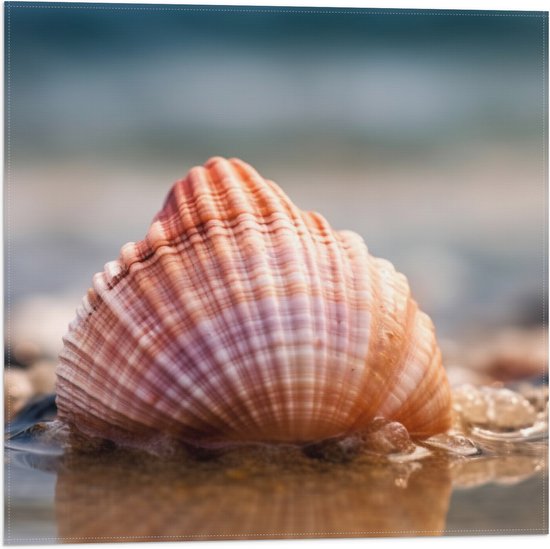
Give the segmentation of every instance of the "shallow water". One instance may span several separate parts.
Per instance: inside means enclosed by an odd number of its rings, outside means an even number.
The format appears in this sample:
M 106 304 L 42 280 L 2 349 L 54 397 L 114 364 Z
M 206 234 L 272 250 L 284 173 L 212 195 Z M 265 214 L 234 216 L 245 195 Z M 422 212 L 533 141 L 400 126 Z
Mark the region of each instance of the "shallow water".
M 455 393 L 456 422 L 450 435 L 442 435 L 409 447 L 388 438 L 381 447 L 379 435 L 375 439 L 377 446 L 368 445 L 350 453 L 350 439 L 334 441 L 311 450 L 293 446 L 243 446 L 216 453 L 177 451 L 158 457 L 140 451 L 118 449 L 109 444 L 78 446 L 67 428 L 53 421 L 14 433 L 6 444 L 6 544 L 43 544 L 65 542 L 288 538 L 547 533 L 544 505 L 547 464 L 546 386 L 529 389 L 530 410 L 520 393 L 469 387 Z M 488 416 L 500 404 L 497 426 Z M 507 411 L 514 428 L 504 424 Z M 524 409 L 525 417 L 521 419 L 518 409 Z M 511 401 L 517 408 L 509 410 Z

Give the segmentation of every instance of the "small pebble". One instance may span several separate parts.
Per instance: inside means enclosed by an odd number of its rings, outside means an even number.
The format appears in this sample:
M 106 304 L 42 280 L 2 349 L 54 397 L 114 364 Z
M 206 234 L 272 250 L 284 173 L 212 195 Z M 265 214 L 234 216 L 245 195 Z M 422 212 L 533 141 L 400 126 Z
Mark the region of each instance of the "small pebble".
M 453 394 L 453 405 L 455 410 L 467 423 L 497 430 L 513 430 L 530 426 L 535 422 L 537 415 L 535 408 L 530 404 L 528 400 L 519 393 L 504 388 L 492 387 L 483 387 L 477 388 L 470 385 L 465 385 L 455 390 Z
M 536 412 L 532 405 L 520 394 L 508 389 L 496 389 L 484 388 L 485 397 L 488 405 L 487 410 L 487 415 L 489 424 L 501 429 L 511 430 L 529 426 L 533 424 L 536 419 Z
M 48 360 L 40 360 L 33 363 L 28 370 L 28 376 L 33 388 L 34 395 L 41 395 L 55 392 L 56 374 L 55 376 L 56 363 Z
M 494 379 L 506 382 L 538 376 L 543 374 L 546 370 L 548 361 L 546 337 L 543 329 L 508 329 L 500 332 L 494 339 L 479 347 L 472 357 L 473 368 L 485 372 Z
M 365 435 L 366 448 L 371 451 L 385 455 L 395 453 L 405 453 L 412 452 L 415 447 L 411 440 L 407 429 L 400 423 L 379 418 L 375 418 Z
M 28 375 L 24 370 L 10 368 L 4 370 L 4 391 L 5 421 L 11 421 L 15 415 L 19 412 L 32 397 L 34 393 L 33 388 Z

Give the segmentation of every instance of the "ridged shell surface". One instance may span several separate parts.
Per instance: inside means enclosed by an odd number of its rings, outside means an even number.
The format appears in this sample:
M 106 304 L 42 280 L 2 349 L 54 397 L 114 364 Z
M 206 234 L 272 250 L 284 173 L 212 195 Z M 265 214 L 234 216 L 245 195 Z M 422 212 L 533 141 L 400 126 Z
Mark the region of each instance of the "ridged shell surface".
M 118 441 L 146 440 L 159 433 L 186 441 L 205 443 L 229 441 L 305 443 L 359 431 L 379 416 L 402 422 L 413 436 L 424 437 L 446 430 L 450 424 L 450 393 L 432 323 L 411 297 L 407 280 L 387 261 L 370 256 L 361 237 L 350 231 L 335 231 L 319 213 L 300 211 L 276 184 L 260 176 L 252 167 L 237 159 L 228 160 L 216 157 L 175 183 L 143 241 L 124 245 L 118 260 L 108 263 L 96 277 L 65 337 L 58 370 L 57 399 L 59 416 L 85 433 Z

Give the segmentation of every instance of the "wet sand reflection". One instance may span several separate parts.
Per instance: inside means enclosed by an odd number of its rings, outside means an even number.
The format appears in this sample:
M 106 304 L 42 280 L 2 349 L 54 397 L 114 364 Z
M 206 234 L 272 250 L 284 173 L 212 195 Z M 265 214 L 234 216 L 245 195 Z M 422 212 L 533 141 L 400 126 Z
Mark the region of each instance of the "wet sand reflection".
M 192 539 L 260 539 L 266 537 L 289 538 L 439 535 L 444 531 L 451 490 L 451 480 L 447 465 L 430 458 L 419 463 L 388 464 L 365 459 L 343 464 L 328 463 L 306 457 L 296 448 L 262 449 L 239 449 L 212 460 L 183 459 L 166 461 L 150 458 L 144 461 L 142 454 L 113 452 L 99 460 L 97 455 L 75 454 L 68 457 L 59 472 L 56 490 L 56 512 L 60 539 L 66 542 L 179 540 Z

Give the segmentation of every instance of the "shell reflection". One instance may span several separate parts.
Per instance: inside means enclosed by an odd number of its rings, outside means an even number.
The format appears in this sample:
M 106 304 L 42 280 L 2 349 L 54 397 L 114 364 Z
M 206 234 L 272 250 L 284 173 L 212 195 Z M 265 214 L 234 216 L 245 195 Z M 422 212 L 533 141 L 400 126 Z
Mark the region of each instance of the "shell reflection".
M 238 449 L 214 461 L 187 463 L 145 461 L 116 454 L 102 461 L 96 456 L 79 456 L 59 473 L 56 495 L 56 507 L 60 536 L 69 541 L 151 541 L 156 535 L 160 540 L 209 539 L 260 539 L 267 536 L 280 538 L 439 535 L 443 533 L 451 488 L 449 471 L 433 462 L 396 465 L 357 462 L 338 465 L 306 458 L 298 449 L 279 447 L 273 448 Z

